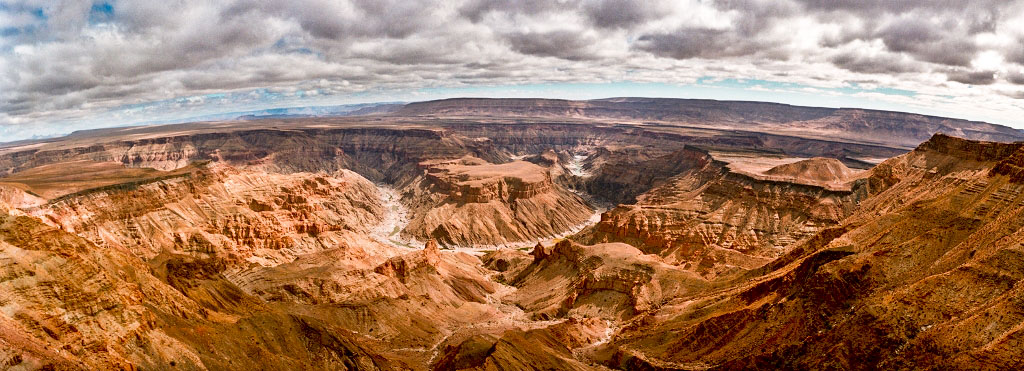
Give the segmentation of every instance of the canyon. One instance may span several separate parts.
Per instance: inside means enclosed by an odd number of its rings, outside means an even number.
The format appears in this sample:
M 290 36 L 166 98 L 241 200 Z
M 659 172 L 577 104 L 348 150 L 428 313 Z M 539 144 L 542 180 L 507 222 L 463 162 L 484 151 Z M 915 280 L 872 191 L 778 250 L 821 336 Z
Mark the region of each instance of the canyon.
M 767 103 L 633 98 L 584 101 L 529 99 L 455 99 L 407 104 L 362 116 L 223 121 L 82 131 L 66 137 L 0 144 L 0 369 L 362 369 L 375 370 L 622 369 L 627 370 L 1016 368 L 1024 355 L 1024 132 L 991 124 L 895 112 L 803 107 Z

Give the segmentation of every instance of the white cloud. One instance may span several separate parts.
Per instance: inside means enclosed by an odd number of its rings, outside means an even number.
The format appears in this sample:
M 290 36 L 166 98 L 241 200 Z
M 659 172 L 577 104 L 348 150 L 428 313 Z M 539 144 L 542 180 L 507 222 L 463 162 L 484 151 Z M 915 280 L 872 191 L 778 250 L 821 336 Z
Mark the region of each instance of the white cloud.
M 91 2 L 0 1 L 0 120 L 9 136 L 69 131 L 82 125 L 118 125 L 149 116 L 168 117 L 164 101 L 228 92 L 230 99 L 202 99 L 187 106 L 204 112 L 260 104 L 303 103 L 299 98 L 255 93 L 260 91 L 303 92 L 304 100 L 321 102 L 359 92 L 406 94 L 427 88 L 515 85 L 554 82 L 605 82 L 624 81 L 691 84 L 701 77 L 789 82 L 811 89 L 848 87 L 901 89 L 918 93 L 913 97 L 867 92 L 849 97 L 888 101 L 893 104 L 1024 127 L 1018 113 L 1024 94 L 1024 9 L 1023 1 L 981 1 L 963 5 L 923 0 L 894 4 L 883 0 L 842 3 L 819 0 L 681 0 L 546 0 L 380 1 L 376 0 L 220 1 L 185 0 L 181 2 L 123 0 L 110 2 L 114 12 L 97 23 Z

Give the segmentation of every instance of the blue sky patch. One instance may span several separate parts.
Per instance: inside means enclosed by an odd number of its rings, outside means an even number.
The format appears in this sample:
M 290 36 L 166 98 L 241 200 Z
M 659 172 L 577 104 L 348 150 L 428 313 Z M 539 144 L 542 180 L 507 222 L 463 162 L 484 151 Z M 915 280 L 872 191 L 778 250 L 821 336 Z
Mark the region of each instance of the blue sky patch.
M 111 20 L 114 14 L 114 10 L 113 5 L 107 2 L 103 2 L 101 3 L 93 4 L 90 10 L 89 17 L 89 22 L 92 24 L 107 22 Z

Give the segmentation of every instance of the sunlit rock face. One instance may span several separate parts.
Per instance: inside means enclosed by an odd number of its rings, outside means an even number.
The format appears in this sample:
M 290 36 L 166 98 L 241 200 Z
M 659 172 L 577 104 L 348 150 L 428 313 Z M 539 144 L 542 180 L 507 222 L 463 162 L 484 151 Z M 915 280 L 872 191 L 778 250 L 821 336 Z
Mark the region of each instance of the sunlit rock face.
M 755 104 L 712 108 L 702 113 L 669 102 L 625 99 L 589 102 L 456 100 L 408 107 L 389 116 L 212 123 L 91 131 L 60 140 L 0 147 L 0 281 L 0 368 L 24 369 L 522 369 L 970 368 L 980 363 L 1011 369 L 1020 358 L 1018 284 L 1024 278 L 1022 144 L 975 141 L 940 134 L 913 142 L 936 127 L 931 118 L 825 109 L 804 111 Z M 977 125 L 971 135 L 997 140 L 1009 132 Z

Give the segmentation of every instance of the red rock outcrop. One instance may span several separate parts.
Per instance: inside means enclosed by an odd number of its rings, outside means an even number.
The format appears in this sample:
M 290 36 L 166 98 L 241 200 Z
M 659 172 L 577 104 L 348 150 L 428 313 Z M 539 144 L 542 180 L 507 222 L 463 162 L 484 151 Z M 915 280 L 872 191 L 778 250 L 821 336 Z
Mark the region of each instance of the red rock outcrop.
M 1024 316 L 1019 308 L 1024 271 L 1021 261 L 1024 202 L 1024 187 L 1009 176 L 991 170 L 1022 147 L 937 136 L 913 152 L 878 165 L 869 179 L 881 186 L 838 226 L 826 229 L 796 245 L 791 252 L 716 293 L 672 301 L 623 329 L 606 355 L 606 364 L 613 367 L 681 367 L 698 363 L 713 369 L 765 368 L 807 369 L 812 368 L 973 368 L 983 365 L 1001 368 L 1018 367 L 1022 353 L 1017 344 Z
M 522 161 L 500 164 L 492 164 L 476 158 L 467 157 L 458 160 L 436 161 L 421 164 L 425 169 L 425 175 L 406 187 L 405 197 L 412 206 L 412 219 L 402 234 L 417 239 L 434 239 L 445 245 L 500 245 L 529 242 L 559 234 L 585 222 L 592 215 L 592 209 L 580 196 L 553 182 L 546 169 L 532 163 Z
M 542 328 L 527 330 L 509 330 L 499 334 L 486 334 L 473 336 L 457 344 L 445 344 L 440 357 L 431 367 L 435 370 L 479 370 L 512 369 L 590 370 L 594 367 L 576 359 L 573 350 L 598 341 L 605 326 L 602 322 L 595 319 L 581 319 L 571 318 L 563 322 Z
M 552 191 L 553 184 L 542 167 L 523 161 L 500 164 L 490 164 L 475 158 L 464 158 L 454 161 L 420 163 L 424 169 L 427 180 L 435 185 L 439 191 L 447 194 L 449 200 L 461 203 L 486 203 L 496 199 L 509 204 L 520 198 L 529 198 Z
M 0 315 L 0 358 L 8 369 L 118 369 L 291 368 L 295 367 L 385 369 L 402 366 L 369 351 L 367 343 L 354 334 L 306 316 L 288 314 L 266 306 L 220 278 L 221 267 L 215 262 L 170 257 L 153 267 L 120 249 L 103 249 L 82 238 L 41 223 L 30 217 L 5 216 L 0 217 L 0 296 L 5 308 Z M 257 360 L 251 354 L 263 354 Z
M 567 240 L 561 240 L 549 252 L 545 249 L 535 250 L 533 263 L 519 274 L 511 283 L 519 289 L 511 299 L 535 317 L 544 319 L 580 315 L 622 320 L 658 306 L 663 299 L 705 287 L 706 281 L 695 274 L 667 265 L 654 256 L 645 255 L 634 247 L 620 243 L 613 243 L 588 246 L 580 245 Z
M 885 162 L 840 188 L 821 185 L 844 177 L 844 165 L 858 166 L 893 153 L 906 137 L 882 145 L 854 142 L 858 135 L 890 135 L 907 116 L 722 103 L 726 106 L 765 107 L 766 112 L 693 111 L 675 101 L 633 101 L 626 99 L 571 105 L 541 103 L 530 115 L 554 112 L 565 119 L 514 117 L 455 118 L 460 110 L 430 116 L 213 123 L 86 132 L 61 140 L 0 148 L 0 206 L 12 215 L 0 215 L 0 368 L 101 369 L 451 369 L 592 368 L 669 369 L 971 368 L 980 364 L 1013 369 L 1021 357 L 1024 202 L 1022 145 L 975 142 L 937 135 L 908 154 Z M 441 245 L 530 243 L 566 231 L 586 220 L 592 209 L 577 192 L 588 190 L 626 203 L 606 212 L 595 227 L 550 246 L 441 250 Z M 778 168 L 765 177 L 737 172 L 711 155 L 725 152 L 741 156 L 832 157 Z M 832 138 L 818 132 L 783 135 L 755 131 L 797 121 L 834 127 L 842 123 L 815 120 L 849 116 L 853 136 Z M 737 122 L 737 118 L 759 118 L 736 128 L 684 127 L 668 122 L 681 116 Z M 909 133 L 914 137 L 943 123 L 923 117 Z M 422 251 L 402 245 L 401 234 L 428 242 Z M 401 193 L 391 198 L 368 179 L 386 183 Z M 646 118 L 640 121 L 592 119 L 590 115 Z M 1013 134 L 970 123 L 993 137 Z M 413 220 L 401 232 L 405 214 Z
M 684 149 L 672 157 L 685 160 L 677 162 L 682 171 L 663 181 L 653 189 L 638 197 L 636 204 L 619 206 L 602 214 L 599 224 L 574 238 L 586 243 L 627 242 L 646 252 L 657 254 L 671 264 L 676 264 L 709 278 L 759 267 L 786 252 L 786 246 L 810 235 L 821 229 L 838 223 L 856 209 L 857 203 L 866 195 L 850 190 L 832 190 L 818 186 L 757 178 L 730 171 L 726 164 L 715 160 L 706 152 L 694 149 Z
M 374 272 L 390 277 L 398 279 L 405 284 L 414 270 L 421 269 L 437 270 L 441 260 L 437 242 L 429 239 L 421 253 L 393 257 L 375 268 Z
M 252 169 L 245 170 L 219 165 L 197 169 L 188 176 L 156 181 L 128 189 L 115 188 L 94 190 L 69 199 L 58 200 L 27 211 L 103 246 L 127 249 L 140 257 L 150 258 L 168 249 L 180 252 L 198 252 L 229 256 L 236 260 L 268 264 L 289 261 L 299 254 L 319 250 L 342 241 L 364 240 L 370 226 L 380 221 L 384 212 L 376 187 L 355 173 L 342 171 L 332 176 L 311 174 L 274 174 Z M 197 238 L 205 242 L 196 244 Z

